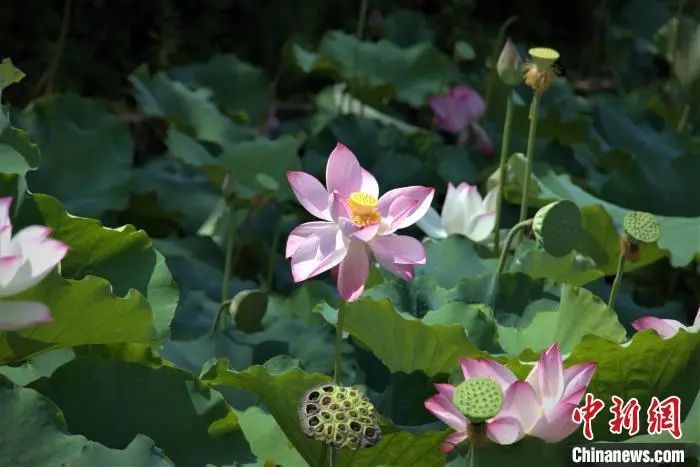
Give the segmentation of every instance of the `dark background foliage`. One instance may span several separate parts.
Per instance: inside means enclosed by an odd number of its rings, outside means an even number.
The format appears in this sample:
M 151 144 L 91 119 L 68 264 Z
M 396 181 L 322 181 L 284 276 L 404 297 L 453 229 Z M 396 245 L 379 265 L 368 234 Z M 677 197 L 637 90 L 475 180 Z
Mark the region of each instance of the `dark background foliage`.
M 143 62 L 158 68 L 203 61 L 217 53 L 231 53 L 264 69 L 268 76 L 276 76 L 285 61 L 285 48 L 291 42 L 316 44 L 327 30 L 338 29 L 355 31 L 360 2 L 313 0 L 214 0 L 192 1 L 159 0 L 149 1 L 123 0 L 8 1 L 0 11 L 0 49 L 28 74 L 27 85 L 11 88 L 6 95 L 10 103 L 20 105 L 41 94 L 49 84 L 54 91 L 72 90 L 82 95 L 120 99 L 131 92 L 125 77 Z M 468 38 L 480 56 L 489 54 L 500 26 L 510 17 L 518 18 L 508 29 L 513 37 L 527 37 L 529 41 L 556 44 L 562 53 L 562 64 L 566 72 L 582 78 L 604 77 L 612 73 L 607 64 L 615 59 L 614 51 L 605 50 L 606 24 L 611 21 L 650 33 L 672 16 L 675 2 L 660 6 L 658 2 L 585 0 L 570 2 L 554 0 L 451 0 L 380 0 L 369 2 L 368 34 L 378 35 L 388 25 L 377 20 L 389 12 L 404 9 L 422 14 L 436 35 L 435 42 L 449 50 L 456 40 Z M 659 56 L 653 63 L 642 63 L 646 71 L 632 78 L 638 83 L 664 77 L 669 68 Z M 279 89 L 293 93 L 294 83 L 285 79 Z M 700 2 L 688 2 L 687 10 L 700 10 Z M 60 48 L 60 56 L 55 72 L 52 65 Z M 654 8 L 641 16 L 637 13 L 646 6 Z M 404 28 L 421 27 L 425 25 L 406 23 Z
M 435 382 L 459 381 L 457 356 L 498 356 L 522 378 L 528 370 L 520 361 L 533 359 L 556 340 L 567 355 L 567 365 L 593 360 L 601 364 L 589 390 L 609 402 L 612 393 L 647 400 L 674 394 L 683 398 L 683 416 L 692 422 L 700 404 L 689 412 L 700 382 L 687 376 L 700 361 L 700 335 L 685 332 L 663 341 L 651 331 L 635 333 L 630 322 L 651 315 L 692 323 L 700 301 L 700 191 L 696 190 L 700 166 L 700 65 L 685 76 L 669 50 L 684 51 L 700 64 L 700 46 L 688 53 L 688 38 L 700 38 L 700 2 L 683 0 L 256 0 L 12 0 L 0 7 L 0 58 L 9 57 L 28 77 L 2 91 L 12 125 L 0 125 L 0 193 L 23 199 L 12 225 L 47 224 L 71 249 L 60 270 L 28 296 L 52 304 L 53 323 L 0 341 L 0 371 L 20 386 L 0 385 L 0 407 L 24 407 L 36 423 L 51 427 L 36 437 L 35 425 L 0 416 L 0 428 L 21 426 L 20 442 L 0 446 L 0 465 L 16 465 L 15 456 L 30 453 L 37 466 L 73 461 L 45 440 L 69 440 L 73 446 L 105 446 L 89 455 L 119 455 L 118 465 L 146 465 L 133 456 L 168 456 L 178 465 L 266 461 L 295 466 L 319 459 L 320 445 L 300 433 L 296 403 L 303 392 L 333 372 L 337 292 L 329 273 L 295 285 L 285 253 L 286 237 L 295 226 L 312 219 L 293 197 L 285 173 L 301 169 L 322 179 L 328 153 L 341 140 L 378 179 L 381 191 L 418 184 L 436 187 L 433 207 L 440 210 L 448 182 L 476 184 L 483 195 L 493 187 L 498 158 L 455 143 L 456 137 L 437 130 L 427 98 L 457 83 L 471 85 L 489 104 L 481 123 L 497 149 L 501 145 L 507 88 L 497 78 L 493 63 L 507 32 L 524 57 L 529 47 L 541 45 L 559 49 L 561 78 L 542 96 L 535 147 L 535 192 L 528 201 L 530 212 L 555 200 L 570 199 L 580 207 L 584 226 L 573 253 L 555 259 L 527 236 L 518 246 L 497 287 L 492 287 L 497 258 L 488 241 L 479 245 L 460 235 L 424 240 L 428 260 L 409 283 L 373 266 L 362 300 L 349 305 L 341 371 L 344 384 L 362 385 L 384 419 L 382 445 L 362 453 L 342 452 L 339 465 L 444 465 L 438 445 L 447 432 L 423 406 Z M 643 246 L 638 263 L 628 262 L 617 303 L 607 304 L 618 260 L 622 219 L 629 210 L 646 210 L 660 217 L 660 242 Z M 539 457 L 565 446 L 527 442 L 485 452 L 480 465 L 559 465 Z M 506 167 L 504 229 L 518 221 L 524 160 L 513 153 Z M 530 88 L 515 87 L 511 152 L 526 150 Z M 668 47 L 668 24 L 683 24 L 677 48 Z M 222 329 L 211 330 L 220 309 L 229 320 Z M 607 418 L 596 418 L 596 434 L 607 433 Z M 424 239 L 417 226 L 401 233 Z M 67 426 L 50 423 L 61 410 Z

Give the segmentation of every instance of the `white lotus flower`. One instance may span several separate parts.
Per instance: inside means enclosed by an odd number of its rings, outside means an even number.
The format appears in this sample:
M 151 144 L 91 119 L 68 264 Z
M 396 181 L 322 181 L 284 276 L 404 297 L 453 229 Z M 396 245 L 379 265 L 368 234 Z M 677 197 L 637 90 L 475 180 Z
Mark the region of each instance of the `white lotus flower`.
M 13 236 L 10 215 L 11 197 L 0 198 L 0 330 L 15 330 L 41 323 L 51 321 L 50 309 L 43 303 L 31 301 L 8 301 L 1 298 L 14 295 L 29 289 L 41 281 L 61 260 L 67 252 L 68 247 L 60 241 L 49 238 L 50 228 L 43 226 L 30 226 L 23 229 Z
M 497 188 L 492 189 L 483 200 L 476 186 L 464 182 L 455 187 L 450 182 L 440 216 L 432 207 L 423 218 L 417 222 L 418 227 L 422 229 L 428 236 L 435 238 L 444 238 L 451 234 L 457 234 L 465 236 L 475 242 L 483 241 L 488 237 L 494 228 L 495 224 L 497 193 Z

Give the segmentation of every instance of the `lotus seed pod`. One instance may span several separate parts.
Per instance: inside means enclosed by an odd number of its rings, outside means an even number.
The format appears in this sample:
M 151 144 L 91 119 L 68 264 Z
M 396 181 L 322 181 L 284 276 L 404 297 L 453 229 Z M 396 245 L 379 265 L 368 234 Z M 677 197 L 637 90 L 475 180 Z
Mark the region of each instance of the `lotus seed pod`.
M 555 50 L 550 48 L 540 47 L 536 47 L 534 48 L 530 48 L 528 52 L 537 67 L 544 70 L 551 67 L 556 61 L 560 57 L 559 53 Z
M 468 418 L 470 422 L 478 424 L 496 416 L 501 410 L 503 403 L 503 393 L 501 388 L 498 383 L 487 377 L 478 377 L 480 378 L 468 379 L 456 386 L 453 395 L 453 404 Z
M 515 46 L 510 39 L 507 39 L 505 44 L 499 56 L 497 64 L 497 71 L 500 78 L 507 86 L 516 86 L 523 82 L 522 67 L 522 60 Z
M 535 215 L 533 222 L 533 231 L 539 245 L 550 255 L 556 257 L 562 257 L 572 251 L 578 241 L 581 229 L 581 215 L 577 206 L 572 202 L 568 200 L 562 200 L 547 205 L 540 209 Z
M 331 445 L 338 450 L 345 447 L 355 450 L 373 446 L 378 443 L 381 438 L 381 430 L 379 424 L 379 418 L 374 407 L 363 393 L 352 387 L 345 387 L 329 383 L 322 383 L 307 390 L 300 401 L 298 414 L 301 427 L 304 433 L 309 437 Z
M 559 53 L 552 49 L 546 48 L 533 48 L 528 51 L 533 61 L 526 63 L 524 67 L 525 72 L 524 79 L 526 85 L 533 89 L 536 94 L 541 94 L 548 89 L 557 76 L 557 70 L 554 66 L 554 62 L 559 58 Z
M 631 211 L 624 216 L 623 226 L 626 233 L 635 241 L 643 243 L 652 243 L 657 241 L 660 236 L 660 225 L 656 217 L 649 213 L 637 211 Z

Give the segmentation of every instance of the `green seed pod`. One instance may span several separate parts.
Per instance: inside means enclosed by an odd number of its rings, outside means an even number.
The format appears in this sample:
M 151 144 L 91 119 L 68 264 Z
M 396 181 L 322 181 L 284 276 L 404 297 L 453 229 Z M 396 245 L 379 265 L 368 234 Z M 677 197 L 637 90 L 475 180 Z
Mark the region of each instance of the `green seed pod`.
M 503 393 L 501 388 L 498 383 L 487 377 L 478 377 L 480 378 L 469 379 L 456 386 L 453 396 L 453 402 L 458 409 L 468 418 L 470 422 L 478 424 L 496 416 L 501 410 L 503 403 Z
M 234 296 L 229 306 L 229 312 L 234 322 L 237 329 L 247 333 L 262 331 L 262 326 L 261 322 L 265 314 L 267 306 L 268 298 L 267 294 L 261 290 L 252 289 L 242 291 Z
M 535 215 L 533 222 L 533 229 L 537 242 L 549 255 L 556 257 L 562 257 L 572 251 L 578 241 L 581 229 L 581 213 L 577 206 L 572 202 L 568 200 L 563 200 L 552 203 L 541 208 Z
M 539 69 L 547 69 L 551 67 L 556 61 L 560 57 L 559 53 L 555 50 L 550 48 L 540 47 L 530 48 L 528 52 L 532 59 Z
M 381 438 L 381 430 L 379 424 L 379 418 L 374 407 L 363 393 L 354 388 L 335 385 L 331 383 L 322 383 L 311 388 L 304 393 L 300 402 L 298 412 L 300 424 L 304 433 L 309 437 L 331 445 L 338 450 L 345 447 L 355 450 L 373 446 L 378 443 Z
M 652 243 L 657 241 L 660 236 L 660 225 L 656 217 L 649 213 L 637 211 L 631 211 L 625 215 L 623 222 L 623 226 L 626 233 L 633 240 L 642 243 Z

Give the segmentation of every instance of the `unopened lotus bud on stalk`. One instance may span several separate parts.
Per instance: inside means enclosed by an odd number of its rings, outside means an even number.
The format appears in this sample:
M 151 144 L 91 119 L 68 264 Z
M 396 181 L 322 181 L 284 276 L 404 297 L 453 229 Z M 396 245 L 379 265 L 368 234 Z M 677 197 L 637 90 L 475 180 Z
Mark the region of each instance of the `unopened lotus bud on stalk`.
M 496 207 L 496 214 L 494 236 L 494 252 L 498 255 L 500 248 L 500 229 L 502 213 L 503 196 L 503 192 L 505 184 L 505 168 L 509 152 L 510 133 L 511 129 L 513 114 L 513 89 L 509 89 L 518 85 L 523 82 L 522 69 L 522 60 L 513 42 L 508 38 L 500 54 L 497 64 L 497 71 L 500 78 L 509 88 L 506 100 L 506 111 L 501 146 L 501 150 L 499 166 L 499 177 Z
M 625 261 L 636 262 L 639 258 L 639 246 L 643 243 L 655 243 L 660 237 L 661 230 L 658 220 L 653 214 L 637 211 L 631 211 L 624 216 L 623 223 L 623 227 L 625 232 L 620 239 L 620 255 L 615 278 L 612 286 L 608 304 L 610 308 L 614 307 L 616 298 L 621 282 L 624 270 Z
M 329 445 L 336 449 L 347 448 L 354 450 L 370 447 L 378 443 L 381 438 L 381 432 L 378 415 L 373 405 L 358 389 L 329 383 L 322 383 L 307 390 L 302 397 L 298 409 L 299 419 L 302 430 L 307 436 Z
M 522 65 L 522 60 L 513 42 L 508 38 L 499 56 L 497 64 L 497 71 L 500 78 L 507 86 L 516 86 L 523 82 Z

